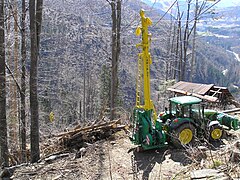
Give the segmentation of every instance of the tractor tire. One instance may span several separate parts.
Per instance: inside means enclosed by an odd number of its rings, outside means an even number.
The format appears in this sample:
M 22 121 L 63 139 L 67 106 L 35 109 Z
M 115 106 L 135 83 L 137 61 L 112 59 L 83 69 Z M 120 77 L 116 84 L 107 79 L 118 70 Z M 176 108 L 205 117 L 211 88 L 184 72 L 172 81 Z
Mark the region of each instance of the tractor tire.
M 139 153 L 144 152 L 144 148 L 141 146 L 137 146 L 139 147 L 135 147 L 137 148 L 135 149 L 137 153 Z
M 209 128 L 209 141 L 216 141 L 220 140 L 223 136 L 223 128 L 218 124 L 214 125 Z
M 189 123 L 185 123 L 187 124 L 184 124 L 172 131 L 171 141 L 174 146 L 178 148 L 185 147 L 193 144 L 193 143 L 195 139 L 196 132 L 196 128 L 191 124 Z

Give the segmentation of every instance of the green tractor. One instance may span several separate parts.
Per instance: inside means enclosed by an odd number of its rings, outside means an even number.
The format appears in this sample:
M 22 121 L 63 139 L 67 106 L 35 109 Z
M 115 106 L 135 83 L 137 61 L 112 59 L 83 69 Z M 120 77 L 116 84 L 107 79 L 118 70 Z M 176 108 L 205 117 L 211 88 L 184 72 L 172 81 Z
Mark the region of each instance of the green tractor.
M 201 99 L 191 96 L 180 96 L 178 97 L 174 97 L 169 99 L 169 105 L 170 103 L 169 111 L 165 111 L 164 113 L 160 113 L 159 118 L 163 124 L 163 128 L 166 132 L 167 136 L 167 141 L 172 143 L 174 146 L 179 147 L 183 145 L 188 145 L 194 142 L 195 138 L 203 139 L 204 138 L 210 141 L 214 141 L 222 139 L 223 134 L 223 125 L 229 128 L 235 130 L 239 129 L 240 124 L 237 118 L 223 113 L 218 113 L 217 111 L 204 109 L 204 105 Z
M 204 109 L 204 104 L 201 99 L 191 96 L 181 96 L 177 97 L 169 98 L 169 110 L 165 109 L 165 112 L 160 113 L 155 123 L 151 121 L 149 114 L 146 111 L 138 109 L 134 109 L 133 133 L 133 137 L 132 139 L 134 143 L 140 145 L 144 150 L 156 148 L 160 148 L 167 145 L 167 144 L 171 144 L 177 147 L 187 146 L 191 145 L 195 142 L 196 138 L 200 140 L 206 139 L 210 141 L 210 142 L 220 140 L 223 136 L 224 126 L 230 129 L 236 130 L 240 128 L 240 123 L 238 119 L 234 117 L 224 113 L 220 113 L 216 111 L 212 110 Z
M 210 110 L 205 110 L 201 99 L 191 96 L 174 97 L 169 100 L 170 104 L 169 110 L 166 110 L 158 116 L 155 110 L 154 105 L 151 99 L 150 86 L 150 66 L 152 62 L 150 52 L 149 53 L 151 35 L 148 32 L 148 28 L 152 23 L 151 19 L 145 16 L 144 12 L 142 9 L 140 12 L 142 26 L 137 28 L 136 35 L 140 36 L 142 33 L 142 42 L 136 46 L 141 47 L 142 51 L 138 56 L 138 70 L 136 88 L 136 104 L 133 111 L 133 115 L 131 119 L 132 123 L 132 135 L 130 138 L 134 144 L 144 150 L 150 149 L 161 148 L 171 143 L 176 146 L 188 145 L 194 142 L 195 138 L 207 138 L 210 140 L 218 140 L 222 138 L 223 134 L 223 125 L 235 130 L 239 129 L 240 123 L 237 119 L 229 115 Z

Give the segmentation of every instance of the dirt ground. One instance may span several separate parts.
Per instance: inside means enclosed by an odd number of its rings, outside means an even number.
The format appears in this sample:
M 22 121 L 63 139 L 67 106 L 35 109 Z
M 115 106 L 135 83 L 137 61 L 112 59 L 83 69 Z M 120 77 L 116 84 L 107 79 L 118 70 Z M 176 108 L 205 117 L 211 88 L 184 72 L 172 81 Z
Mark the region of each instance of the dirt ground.
M 70 179 L 74 180 L 79 179 L 84 179 L 97 180 L 101 179 L 118 180 L 144 179 L 157 180 L 161 179 L 165 180 L 172 179 L 190 179 L 190 172 L 195 169 L 212 168 L 218 169 L 229 175 L 229 177 L 236 179 L 240 179 L 240 167 L 239 163 L 233 163 L 229 162 L 230 152 L 233 146 L 233 142 L 239 139 L 239 134 L 226 140 L 224 139 L 217 147 L 207 148 L 203 146 L 186 150 L 182 149 L 175 149 L 170 146 L 164 149 L 141 152 L 136 152 L 136 146 L 133 145 L 123 130 L 115 134 L 108 139 L 99 141 L 89 145 L 81 151 L 72 150 L 72 152 L 66 152 L 57 158 L 43 158 L 41 162 L 17 168 L 11 178 L 12 179 L 26 180 L 27 179 L 52 179 L 50 180 Z

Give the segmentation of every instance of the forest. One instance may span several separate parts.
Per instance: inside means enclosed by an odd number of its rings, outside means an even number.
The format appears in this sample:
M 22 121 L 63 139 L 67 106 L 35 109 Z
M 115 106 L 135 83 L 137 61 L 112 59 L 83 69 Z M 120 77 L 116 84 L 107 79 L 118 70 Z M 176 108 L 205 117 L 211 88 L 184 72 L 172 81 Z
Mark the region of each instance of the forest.
M 166 88 L 180 81 L 185 81 L 209 84 L 228 87 L 235 97 L 239 100 L 240 74 L 240 47 L 239 43 L 240 27 L 240 17 L 236 14 L 235 20 L 232 24 L 229 18 L 233 16 L 232 12 L 238 12 L 237 8 L 220 10 L 215 8 L 219 1 L 195 0 L 175 1 L 165 10 L 154 7 L 139 0 L 79 0 L 28 0 L 1 0 L 0 5 L 0 140 L 0 163 L 3 167 L 7 167 L 28 162 L 35 163 L 41 159 L 41 144 L 46 137 L 62 132 L 77 126 L 83 127 L 103 119 L 110 122 L 119 119 L 123 119 L 128 122 L 135 104 L 137 64 L 139 49 L 135 46 L 142 40 L 135 35 L 135 30 L 140 24 L 139 13 L 140 9 L 145 9 L 146 15 L 152 19 L 153 25 L 148 28 L 151 35 L 151 45 L 150 49 L 153 61 L 151 68 L 151 95 L 156 105 L 157 110 L 162 111 L 169 97 Z M 224 21 L 235 28 L 219 27 L 219 23 Z M 222 18 L 221 13 L 226 14 Z M 229 36 L 225 38 L 220 36 Z

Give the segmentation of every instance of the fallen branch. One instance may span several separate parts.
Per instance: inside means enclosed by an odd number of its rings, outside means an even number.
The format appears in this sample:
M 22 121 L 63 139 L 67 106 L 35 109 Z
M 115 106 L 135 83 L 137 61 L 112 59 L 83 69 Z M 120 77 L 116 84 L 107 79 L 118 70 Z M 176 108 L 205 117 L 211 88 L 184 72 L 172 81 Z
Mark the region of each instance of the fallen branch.
M 84 131 L 92 130 L 97 129 L 108 126 L 109 125 L 119 124 L 120 123 L 120 119 L 117 120 L 104 123 L 91 126 L 88 126 L 83 128 L 75 129 L 71 131 L 66 132 L 55 135 L 53 136 L 57 137 L 68 136 L 66 135 L 71 136 L 72 136 L 77 133 Z
M 44 159 L 45 162 L 50 163 L 55 160 L 61 158 L 70 156 L 69 155 L 69 153 L 67 153 L 63 154 L 53 155 Z

